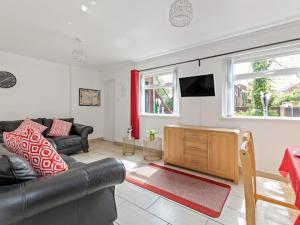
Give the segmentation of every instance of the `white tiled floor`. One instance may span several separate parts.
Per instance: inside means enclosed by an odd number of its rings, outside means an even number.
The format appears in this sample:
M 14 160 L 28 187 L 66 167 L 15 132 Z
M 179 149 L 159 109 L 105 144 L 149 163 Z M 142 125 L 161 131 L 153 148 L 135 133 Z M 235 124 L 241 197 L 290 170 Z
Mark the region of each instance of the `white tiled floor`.
M 242 183 L 236 185 L 228 181 L 205 175 L 189 171 L 188 172 L 222 182 L 231 185 L 232 189 L 220 217 L 218 218 L 212 218 L 200 213 L 141 188 L 130 183 L 126 182 L 116 187 L 116 200 L 118 211 L 118 218 L 114 225 L 222 225 L 245 225 L 245 213 L 243 187 Z M 71 156 L 80 161 L 87 163 L 99 160 L 108 157 L 113 157 L 122 160 L 128 172 L 136 168 L 147 164 L 148 162 L 143 160 L 141 151 L 137 151 L 134 156 L 122 156 L 122 146 L 111 144 L 113 143 L 102 141 L 92 141 L 90 144 L 90 153 L 83 153 Z M 282 223 L 274 222 L 268 217 L 265 221 L 263 217 L 262 224 L 291 225 L 292 223 L 286 222 Z

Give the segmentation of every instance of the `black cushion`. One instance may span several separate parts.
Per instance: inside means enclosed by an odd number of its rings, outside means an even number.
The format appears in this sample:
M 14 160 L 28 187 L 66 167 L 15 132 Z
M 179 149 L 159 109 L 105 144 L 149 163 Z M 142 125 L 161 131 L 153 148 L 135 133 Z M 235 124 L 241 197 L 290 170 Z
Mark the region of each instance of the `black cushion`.
M 56 144 L 58 149 L 63 149 L 71 147 L 77 145 L 81 145 L 81 136 L 75 135 L 68 135 L 70 136 L 58 137 L 54 137 L 52 138 Z
M 44 132 L 46 136 L 47 136 L 50 131 L 53 121 L 52 119 L 43 118 L 43 125 L 49 127 L 44 131 L 46 132 Z M 72 123 L 73 125 L 74 121 L 74 118 L 61 118 L 63 119 L 59 119 L 61 120 Z
M 0 146 L 0 186 L 4 186 L 9 185 L 21 183 L 30 180 L 37 179 L 37 174 L 28 162 L 28 161 L 21 157 L 15 154 L 11 153 Z
M 3 133 L 3 131 L 8 132 L 10 132 L 16 130 L 23 121 L 24 120 L 18 120 L 14 121 L 0 121 L 0 129 Z

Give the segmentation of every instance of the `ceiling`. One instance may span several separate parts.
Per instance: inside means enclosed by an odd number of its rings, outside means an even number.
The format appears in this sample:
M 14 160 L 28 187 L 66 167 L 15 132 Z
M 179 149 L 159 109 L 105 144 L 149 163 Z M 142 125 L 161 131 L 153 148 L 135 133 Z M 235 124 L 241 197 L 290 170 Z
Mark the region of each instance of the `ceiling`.
M 258 29 L 268 26 L 295 20 L 300 16 L 300 0 L 229 0 L 225 1 L 215 0 L 190 0 L 194 8 L 194 18 L 191 25 L 185 28 L 176 28 L 171 26 L 168 19 L 169 6 L 174 0 L 95 0 L 96 5 L 92 5 L 90 0 L 0 0 L 1 7 L 0 20 L 1 33 L 0 38 L 0 51 L 4 51 L 32 57 L 44 59 L 67 64 L 71 63 L 71 51 L 78 46 L 74 39 L 78 37 L 83 41 L 82 46 L 87 55 L 87 61 L 82 65 L 93 68 L 99 68 L 105 65 L 109 65 L 126 61 L 137 61 L 146 58 L 173 52 L 212 41 Z M 88 12 L 83 12 L 79 9 L 83 3 L 88 7 Z

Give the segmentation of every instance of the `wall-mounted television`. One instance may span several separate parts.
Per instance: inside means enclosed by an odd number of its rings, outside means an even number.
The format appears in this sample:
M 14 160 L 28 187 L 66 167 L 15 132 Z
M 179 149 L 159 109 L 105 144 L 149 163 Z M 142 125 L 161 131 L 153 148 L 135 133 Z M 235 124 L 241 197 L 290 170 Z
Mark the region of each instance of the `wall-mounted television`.
M 195 76 L 191 77 L 179 78 L 180 87 L 181 91 L 181 97 L 196 97 L 215 96 L 214 79 L 214 75 L 212 74 L 207 74 L 209 75 L 205 75 Z

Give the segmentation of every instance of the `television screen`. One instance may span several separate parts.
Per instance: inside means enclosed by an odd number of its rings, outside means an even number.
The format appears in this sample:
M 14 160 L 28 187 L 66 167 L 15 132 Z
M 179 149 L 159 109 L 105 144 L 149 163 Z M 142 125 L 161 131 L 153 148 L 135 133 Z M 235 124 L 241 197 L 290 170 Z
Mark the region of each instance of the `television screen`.
M 180 87 L 181 91 L 181 97 L 187 97 L 206 96 L 215 96 L 214 82 L 214 78 L 213 74 L 208 74 L 210 75 L 203 75 L 191 77 L 179 78 Z

